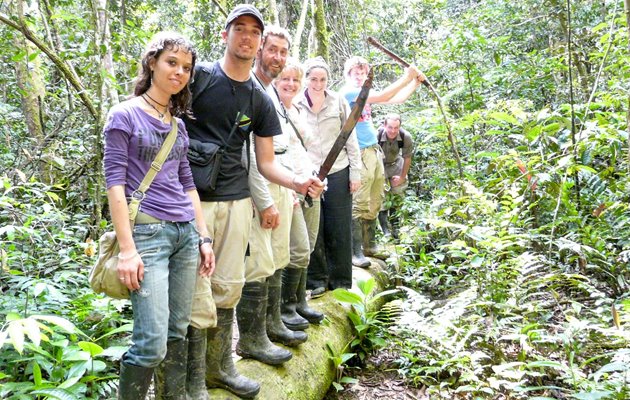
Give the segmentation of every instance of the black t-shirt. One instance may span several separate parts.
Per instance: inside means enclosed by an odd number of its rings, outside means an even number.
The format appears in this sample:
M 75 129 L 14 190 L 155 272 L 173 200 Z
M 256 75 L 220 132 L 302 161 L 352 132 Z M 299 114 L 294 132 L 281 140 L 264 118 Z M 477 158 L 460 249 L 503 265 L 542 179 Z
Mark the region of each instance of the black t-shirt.
M 250 196 L 246 169 L 241 162 L 244 143 L 250 132 L 262 137 L 268 137 L 282 134 L 282 130 L 272 101 L 256 81 L 249 79 L 244 82 L 235 81 L 229 78 L 220 67 L 219 62 L 212 63 L 200 63 L 195 66 L 195 76 L 191 86 L 193 97 L 192 110 L 195 119 L 184 118 L 190 138 L 206 142 L 211 142 L 226 148 L 218 176 L 215 191 L 198 191 L 202 201 L 226 201 L 243 199 Z M 228 137 L 239 111 L 244 114 L 239 127 L 227 144 Z

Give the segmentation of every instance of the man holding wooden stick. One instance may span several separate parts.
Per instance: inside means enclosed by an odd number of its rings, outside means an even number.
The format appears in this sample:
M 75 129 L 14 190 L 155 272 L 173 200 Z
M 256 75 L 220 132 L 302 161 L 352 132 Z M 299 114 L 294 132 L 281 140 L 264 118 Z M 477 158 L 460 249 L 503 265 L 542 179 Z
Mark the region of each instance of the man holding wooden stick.
M 370 262 L 364 255 L 385 258 L 376 244 L 375 234 L 377 217 L 383 203 L 385 178 L 382 157 L 382 152 L 377 140 L 377 132 L 372 122 L 371 111 L 371 104 L 397 104 L 406 101 L 409 97 L 426 78 L 415 66 L 406 67 L 403 75 L 397 80 L 380 91 L 370 91 L 367 101 L 360 119 L 356 126 L 356 131 L 362 158 L 361 187 L 353 196 L 352 226 L 353 240 L 353 265 L 364 268 L 369 267 Z M 347 82 L 341 92 L 352 106 L 364 81 L 366 80 L 369 69 L 368 61 L 361 57 L 355 56 L 347 60 L 344 66 L 344 76 Z

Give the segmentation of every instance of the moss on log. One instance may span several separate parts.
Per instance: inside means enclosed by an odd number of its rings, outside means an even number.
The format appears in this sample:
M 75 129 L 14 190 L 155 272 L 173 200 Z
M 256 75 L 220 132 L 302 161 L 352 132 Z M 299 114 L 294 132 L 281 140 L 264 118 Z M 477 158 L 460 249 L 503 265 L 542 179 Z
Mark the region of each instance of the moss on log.
M 296 348 L 290 348 L 293 354 L 293 358 L 282 366 L 278 367 L 270 366 L 254 360 L 240 359 L 236 362 L 236 366 L 240 373 L 257 381 L 261 384 L 261 390 L 256 399 L 261 400 L 318 400 L 323 398 L 334 380 L 335 372 L 326 347 L 327 342 L 335 352 L 341 352 L 346 345 L 352 340 L 352 334 L 350 322 L 347 316 L 347 306 L 342 305 L 335 300 L 331 292 L 327 292 L 324 296 L 310 301 L 309 304 L 314 308 L 325 313 L 326 319 L 319 325 L 313 325 L 306 330 L 309 336 L 308 341 Z M 367 270 L 353 268 L 353 281 L 366 280 L 373 275 L 377 283 L 375 293 L 379 292 L 385 289 L 386 282 L 381 265 L 373 260 L 371 268 Z M 237 399 L 239 398 L 224 390 L 212 388 L 209 392 L 211 399 Z M 352 290 L 358 290 L 354 284 Z M 380 307 L 383 303 L 379 303 L 375 306 Z

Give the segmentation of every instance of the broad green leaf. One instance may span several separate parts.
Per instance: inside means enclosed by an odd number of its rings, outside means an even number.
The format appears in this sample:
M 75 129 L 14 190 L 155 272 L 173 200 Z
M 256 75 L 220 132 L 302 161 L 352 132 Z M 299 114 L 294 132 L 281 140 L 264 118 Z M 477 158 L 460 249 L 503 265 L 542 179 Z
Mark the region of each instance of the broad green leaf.
M 20 321 L 12 321 L 8 327 L 8 335 L 13 346 L 18 353 L 22 354 L 24 347 L 24 336 L 23 327 Z
M 31 392 L 31 394 L 38 395 L 46 396 L 50 399 L 61 400 L 80 400 L 80 398 L 75 395 L 71 392 L 64 389 L 56 388 L 51 389 L 44 389 L 38 390 Z
M 614 393 L 611 391 L 591 391 L 589 392 L 582 392 L 571 395 L 571 397 L 580 400 L 598 400 L 606 398 L 612 394 Z
M 41 333 L 38 322 L 31 318 L 23 319 L 23 325 L 25 333 L 33 344 L 38 347 L 40 346 L 41 337 Z
M 338 288 L 340 289 L 335 289 L 332 293 L 335 299 L 341 302 L 352 304 L 358 304 L 362 303 L 362 298 L 357 294 L 344 289 Z
M 564 367 L 561 363 L 553 361 L 547 360 L 541 360 L 539 361 L 534 361 L 526 364 L 527 369 L 528 368 L 542 368 L 546 367 L 553 368 L 564 369 Z
M 90 354 L 91 357 L 95 357 L 95 356 L 100 354 L 103 352 L 103 348 L 97 344 L 92 342 L 80 341 L 79 343 L 78 341 L 78 346 L 83 350 Z
M 33 361 L 32 363 L 33 379 L 36 386 L 40 386 L 42 383 L 42 376 L 40 367 L 37 361 Z
M 68 333 L 72 334 L 76 333 L 83 334 L 75 326 L 73 323 L 64 318 L 56 316 L 50 315 L 37 315 L 32 317 L 34 318 L 49 322 L 63 329 Z
M 375 282 L 374 278 L 370 278 L 366 280 L 358 280 L 357 285 L 361 291 L 365 296 L 367 296 L 371 293 L 375 286 Z

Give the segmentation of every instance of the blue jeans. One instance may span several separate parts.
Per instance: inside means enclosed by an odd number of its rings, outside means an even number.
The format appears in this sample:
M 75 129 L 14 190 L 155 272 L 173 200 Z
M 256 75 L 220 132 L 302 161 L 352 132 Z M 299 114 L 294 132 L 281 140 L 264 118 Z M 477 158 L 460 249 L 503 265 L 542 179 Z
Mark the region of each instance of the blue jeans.
M 198 264 L 198 245 L 199 235 L 193 222 L 161 222 L 134 226 L 133 239 L 144 264 L 144 277 L 140 289 L 131 293 L 134 322 L 132 337 L 132 345 L 123 358 L 126 363 L 147 368 L 156 367 L 166 355 L 167 341 L 181 339 L 185 339 L 190 318 Z

